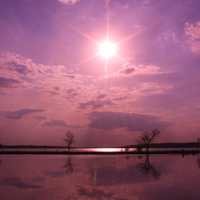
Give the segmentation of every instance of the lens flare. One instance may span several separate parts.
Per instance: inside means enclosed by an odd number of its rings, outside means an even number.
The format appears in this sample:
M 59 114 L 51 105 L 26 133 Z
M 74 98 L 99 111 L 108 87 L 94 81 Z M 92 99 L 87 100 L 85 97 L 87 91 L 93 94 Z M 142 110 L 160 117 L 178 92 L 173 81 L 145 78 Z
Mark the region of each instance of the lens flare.
M 98 47 L 98 55 L 107 60 L 115 56 L 116 56 L 118 49 L 118 48 L 117 44 L 109 40 L 104 40 L 106 41 L 101 42 Z

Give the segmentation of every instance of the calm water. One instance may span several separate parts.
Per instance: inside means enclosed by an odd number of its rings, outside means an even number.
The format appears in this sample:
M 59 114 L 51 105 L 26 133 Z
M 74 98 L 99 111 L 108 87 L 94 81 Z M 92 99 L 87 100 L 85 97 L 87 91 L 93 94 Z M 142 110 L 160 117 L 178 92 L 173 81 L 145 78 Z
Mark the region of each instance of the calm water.
M 134 199 L 143 200 L 172 199 L 176 200 L 181 199 L 195 200 L 200 199 L 200 192 L 199 188 L 200 182 L 200 157 L 196 156 L 187 156 L 183 158 L 180 156 L 166 156 L 137 157 L 131 156 L 68 156 L 0 156 L 0 200 L 7 200 L 15 199 L 26 200 L 46 199 L 51 200 L 74 200 L 78 199 L 107 200 L 136 200 Z

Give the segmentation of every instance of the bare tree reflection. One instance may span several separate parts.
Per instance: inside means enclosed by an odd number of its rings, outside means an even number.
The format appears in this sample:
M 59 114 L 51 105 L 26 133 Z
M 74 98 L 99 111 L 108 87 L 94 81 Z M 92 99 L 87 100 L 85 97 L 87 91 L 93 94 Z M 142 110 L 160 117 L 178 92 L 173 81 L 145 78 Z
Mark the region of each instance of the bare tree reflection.
M 66 160 L 64 165 L 65 173 L 65 174 L 69 174 L 68 175 L 73 173 L 74 171 L 73 165 L 72 162 L 70 155 Z
M 150 175 L 156 179 L 159 179 L 161 175 L 160 171 L 157 169 L 156 168 L 150 161 L 150 157 L 148 153 L 147 155 L 146 153 L 145 160 L 143 163 L 139 163 L 137 166 L 138 170 L 145 175 Z

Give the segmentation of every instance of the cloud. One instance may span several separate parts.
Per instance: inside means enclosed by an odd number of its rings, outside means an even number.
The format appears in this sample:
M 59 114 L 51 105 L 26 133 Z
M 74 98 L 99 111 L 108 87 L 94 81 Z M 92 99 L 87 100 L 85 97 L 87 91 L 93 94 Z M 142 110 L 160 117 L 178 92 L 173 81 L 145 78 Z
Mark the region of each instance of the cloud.
M 134 72 L 135 70 L 135 68 L 133 67 L 128 67 L 126 68 L 121 70 L 120 73 L 125 74 L 130 74 Z
M 59 0 L 57 1 L 64 4 L 68 4 L 66 5 L 71 4 L 72 5 L 77 3 L 81 1 L 79 0 Z M 105 2 L 106 8 L 108 6 L 111 1 L 112 0 L 104 0 Z
M 118 128 L 125 128 L 129 130 L 130 131 L 142 131 L 151 130 L 155 128 L 159 128 L 157 129 L 164 128 L 167 124 L 167 123 L 160 120 L 158 117 L 150 115 L 138 114 L 133 113 L 115 112 L 91 112 L 89 116 L 90 124 L 89 122 L 89 127 L 99 129 L 110 130 Z
M 39 116 L 35 116 L 34 118 L 39 121 L 46 120 L 46 116 L 42 116 L 38 115 Z
M 200 21 L 197 22 L 193 24 L 191 24 L 187 22 L 185 24 L 185 33 L 186 35 L 191 37 L 193 40 L 200 39 Z
M 97 99 L 103 99 L 108 95 L 104 94 L 99 94 L 97 97 Z
M 20 119 L 25 116 L 36 113 L 44 112 L 44 110 L 42 109 L 38 109 L 24 108 L 25 109 L 21 109 L 14 111 L 2 112 L 2 114 L 5 118 L 12 119 Z
M 152 64 L 146 65 L 135 65 L 131 63 L 127 63 L 123 65 L 118 71 L 113 73 L 109 75 L 109 78 L 114 78 L 127 77 L 138 76 L 136 77 L 142 76 L 146 77 L 151 76 L 157 76 L 157 75 L 169 73 L 169 72 L 162 71 L 160 67 L 156 65 L 150 65 Z
M 5 75 L 9 75 L 10 78 L 17 78 L 22 80 L 25 81 L 32 82 L 29 84 L 35 84 L 43 82 L 48 80 L 48 79 L 60 77 L 61 78 L 67 77 L 66 79 L 70 79 L 72 78 L 67 76 L 69 76 L 73 75 L 73 71 L 69 69 L 62 65 L 46 65 L 35 63 L 30 59 L 14 53 L 3 53 L 1 54 L 0 55 L 0 70 L 1 74 Z M 53 84 L 52 88 L 55 86 Z
M 44 123 L 45 126 L 54 127 L 67 127 L 68 125 L 64 122 L 66 121 L 60 120 L 50 120 L 52 121 L 48 121 Z
M 82 103 L 79 104 L 79 108 L 84 109 L 93 108 L 91 109 L 96 109 L 101 108 L 106 106 L 110 106 L 114 104 L 111 100 L 103 100 L 99 99 L 101 100 L 92 100 Z
M 0 72 L 3 74 L 8 75 L 13 78 L 16 78 L 24 80 L 25 77 L 30 77 L 34 71 L 35 71 L 36 67 L 30 59 L 27 59 L 17 54 L 11 53 L 3 53 L 1 54 L 0 55 Z
M 6 66 L 9 70 L 11 70 L 15 71 L 20 74 L 23 75 L 25 75 L 30 72 L 30 71 L 26 65 L 24 64 L 19 64 L 15 62 L 9 62 L 11 63 L 7 63 Z
M 78 125 L 68 124 L 63 120 L 51 120 L 46 122 L 42 125 L 47 126 L 52 128 L 55 127 L 60 127 L 63 128 L 61 127 L 66 128 L 80 128 L 82 127 Z
M 59 0 L 57 1 L 64 4 L 68 4 L 66 5 L 71 4 L 72 5 L 77 3 L 81 1 L 79 0 Z M 106 8 L 108 6 L 111 1 L 112 0 L 105 0 L 105 2 Z
M 57 1 L 64 4 L 68 4 L 66 5 L 71 4 L 72 5 L 77 3 L 81 1 L 79 0 L 59 0 Z
M 165 72 L 162 72 L 159 66 L 153 65 L 140 65 L 136 66 L 129 64 L 124 67 L 126 68 L 124 68 L 119 72 L 122 74 L 129 75 L 127 74 L 142 75 L 156 75 L 164 73 Z
M 66 92 L 66 98 L 68 99 L 72 99 L 77 96 L 78 96 L 78 93 L 75 89 L 71 88 L 69 89 L 67 89 Z
M 17 83 L 18 85 L 19 81 L 11 78 L 0 77 L 0 88 L 5 88 L 14 87 Z
M 185 33 L 185 34 L 187 37 L 187 42 L 190 47 L 192 52 L 196 54 L 200 55 L 200 21 L 197 22 L 192 24 L 193 23 L 190 23 L 186 22 L 185 25 L 184 29 Z
M 13 178 L 7 178 L 0 181 L 0 185 L 3 186 L 10 186 L 15 187 L 21 189 L 39 189 L 43 187 L 40 185 L 29 182 L 26 182 L 20 179 L 20 178 L 15 177 Z

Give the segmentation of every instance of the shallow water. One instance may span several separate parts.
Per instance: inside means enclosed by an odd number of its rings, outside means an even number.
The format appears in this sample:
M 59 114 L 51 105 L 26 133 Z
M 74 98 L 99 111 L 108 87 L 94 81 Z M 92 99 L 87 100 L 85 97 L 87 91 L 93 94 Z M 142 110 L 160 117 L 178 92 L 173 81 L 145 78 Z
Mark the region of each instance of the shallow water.
M 196 156 L 185 156 L 187 157 L 165 155 L 167 156 L 136 157 L 138 156 L 16 156 L 1 156 L 0 171 L 0 199 L 5 200 L 15 199 L 26 200 L 46 199 L 51 200 L 67 200 L 84 199 L 104 200 L 106 199 L 115 200 L 140 199 L 138 200 L 177 199 L 184 199 L 193 200 L 200 199 L 200 193 L 199 189 L 200 181 L 200 157 Z

